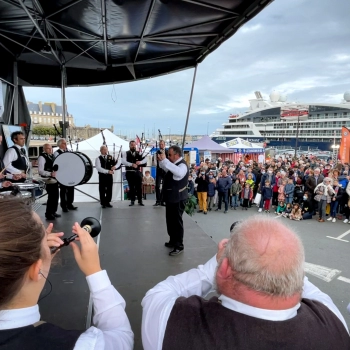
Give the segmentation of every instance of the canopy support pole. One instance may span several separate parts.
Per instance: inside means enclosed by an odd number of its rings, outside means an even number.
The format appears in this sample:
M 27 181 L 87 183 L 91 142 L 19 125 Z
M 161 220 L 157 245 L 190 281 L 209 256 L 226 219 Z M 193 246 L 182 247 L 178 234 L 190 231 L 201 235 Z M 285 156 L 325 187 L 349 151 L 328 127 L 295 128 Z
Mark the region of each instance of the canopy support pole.
M 61 89 L 62 109 L 62 137 L 65 138 L 66 138 L 66 98 L 65 94 L 66 80 L 66 69 L 64 65 L 62 65 L 61 68 Z
M 194 88 L 196 77 L 197 70 L 198 64 L 196 64 L 194 71 L 193 79 L 192 84 L 190 96 L 189 102 L 187 115 L 184 132 L 182 146 L 182 153 L 184 149 L 186 136 L 188 124 L 189 118 L 190 113 L 191 109 L 192 100 Z
M 13 81 L 14 85 L 13 96 L 14 110 L 14 117 L 13 119 L 14 123 L 12 124 L 17 125 L 19 124 L 18 105 L 18 64 L 16 60 L 13 65 Z

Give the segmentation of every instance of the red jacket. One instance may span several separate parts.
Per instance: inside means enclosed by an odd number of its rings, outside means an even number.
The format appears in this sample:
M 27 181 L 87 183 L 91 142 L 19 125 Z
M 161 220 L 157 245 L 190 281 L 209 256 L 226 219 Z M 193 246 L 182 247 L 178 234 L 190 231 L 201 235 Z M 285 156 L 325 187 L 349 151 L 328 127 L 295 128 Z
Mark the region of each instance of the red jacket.
M 251 188 L 249 188 L 249 200 L 252 200 L 253 196 L 253 192 Z M 241 194 L 241 198 L 244 199 L 244 196 L 245 188 L 246 187 L 242 188 Z

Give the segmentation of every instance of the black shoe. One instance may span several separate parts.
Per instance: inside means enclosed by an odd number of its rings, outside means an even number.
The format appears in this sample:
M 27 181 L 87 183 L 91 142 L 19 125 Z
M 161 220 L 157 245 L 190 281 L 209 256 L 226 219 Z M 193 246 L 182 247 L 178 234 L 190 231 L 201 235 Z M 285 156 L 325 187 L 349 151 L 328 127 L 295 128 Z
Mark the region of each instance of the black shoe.
M 109 203 L 105 205 L 107 208 L 112 208 L 113 206 Z
M 66 207 L 70 210 L 74 210 L 78 209 L 78 207 L 71 205 L 73 206 L 70 206 Z
M 102 208 L 105 209 L 107 207 L 104 205 L 102 205 Z
M 141 206 L 143 206 L 145 205 L 141 202 L 139 202 L 137 203 Z
M 66 208 L 62 208 L 62 212 L 66 213 L 70 211 Z
M 168 242 L 167 241 L 164 245 L 166 246 L 164 247 L 170 248 L 174 248 L 174 245 L 172 243 Z
M 161 206 L 166 206 L 166 204 L 167 203 L 163 202 L 162 201 Z
M 203 212 L 203 210 L 198 210 L 197 213 L 199 213 Z
M 130 206 L 134 206 L 134 202 L 133 201 L 128 205 Z
M 160 206 L 160 203 L 156 202 L 153 206 Z
M 181 254 L 184 250 L 184 248 L 179 248 L 177 247 L 173 249 L 169 254 L 171 256 L 175 256 Z
M 55 213 L 52 215 L 56 218 L 62 217 L 61 216 L 61 215 L 56 213 Z
M 208 211 L 211 211 L 212 209 L 213 208 L 208 208 Z
M 217 211 L 222 210 L 218 208 L 216 209 L 214 210 Z
M 204 215 L 207 215 L 207 213 L 208 212 L 204 211 Z
M 56 219 L 54 215 L 52 214 L 48 215 L 45 215 L 47 221 L 48 220 L 55 220 Z

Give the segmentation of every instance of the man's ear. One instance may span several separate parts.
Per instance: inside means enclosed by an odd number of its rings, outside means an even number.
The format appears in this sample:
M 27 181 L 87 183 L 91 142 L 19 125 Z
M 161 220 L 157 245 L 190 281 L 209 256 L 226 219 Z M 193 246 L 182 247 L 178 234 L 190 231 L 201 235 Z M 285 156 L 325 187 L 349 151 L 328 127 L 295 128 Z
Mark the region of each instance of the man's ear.
M 229 263 L 229 262 L 228 258 L 224 258 L 221 263 L 217 270 L 217 274 L 221 279 L 226 280 L 231 278 L 232 276 L 232 269 Z
M 42 262 L 42 259 L 39 259 L 39 260 L 32 264 L 29 269 L 27 274 L 29 279 L 36 282 L 40 279 L 44 277 L 41 275 Z

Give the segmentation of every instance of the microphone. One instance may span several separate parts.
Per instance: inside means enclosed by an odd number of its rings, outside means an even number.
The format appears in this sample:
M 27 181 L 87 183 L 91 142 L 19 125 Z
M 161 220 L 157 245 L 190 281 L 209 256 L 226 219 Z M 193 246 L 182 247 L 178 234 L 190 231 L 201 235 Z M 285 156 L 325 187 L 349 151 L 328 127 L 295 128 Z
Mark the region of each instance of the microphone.
M 101 231 L 101 225 L 99 221 L 95 218 L 91 217 L 88 217 L 81 221 L 81 227 L 90 234 L 93 238 L 97 236 Z M 50 248 L 51 254 L 54 254 L 58 250 L 65 246 L 67 246 L 79 236 L 75 234 L 70 237 L 62 239 L 64 243 L 57 247 L 52 247 Z

